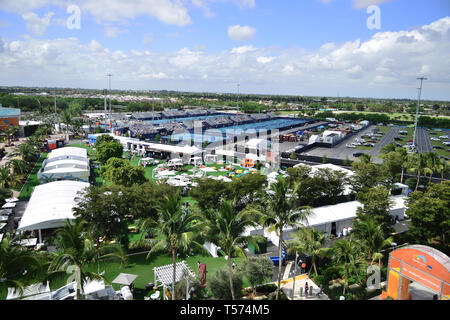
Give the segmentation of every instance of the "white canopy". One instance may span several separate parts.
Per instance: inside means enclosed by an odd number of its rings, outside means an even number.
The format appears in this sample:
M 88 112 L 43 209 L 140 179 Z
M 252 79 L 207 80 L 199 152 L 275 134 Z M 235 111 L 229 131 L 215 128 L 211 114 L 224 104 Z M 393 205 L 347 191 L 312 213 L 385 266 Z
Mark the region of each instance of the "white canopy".
M 133 274 L 120 273 L 112 282 L 113 283 L 125 285 L 131 285 L 138 276 Z
M 158 285 L 158 282 L 165 286 L 172 284 L 173 276 L 173 264 L 153 268 L 155 285 Z M 188 265 L 187 265 L 185 261 L 180 262 L 176 263 L 176 268 L 175 283 L 181 280 L 186 272 L 192 277 L 195 277 L 195 275 Z
M 4 200 L 7 202 L 17 202 L 19 199 L 15 197 L 10 198 Z
M 32 230 L 57 228 L 63 226 L 66 219 L 74 219 L 72 208 L 76 206 L 75 198 L 78 197 L 77 193 L 89 186 L 89 183 L 74 181 L 56 181 L 40 185 L 35 187 L 26 209 L 19 224 L 18 230 Z
M 6 202 L 2 207 L 2 209 L 7 209 L 14 208 L 16 207 L 16 203 L 14 202 Z

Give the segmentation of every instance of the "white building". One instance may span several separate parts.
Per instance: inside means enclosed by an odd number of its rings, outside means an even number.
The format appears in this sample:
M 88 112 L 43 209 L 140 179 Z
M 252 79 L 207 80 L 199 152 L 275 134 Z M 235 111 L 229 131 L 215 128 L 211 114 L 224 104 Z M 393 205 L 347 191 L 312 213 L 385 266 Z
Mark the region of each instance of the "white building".
M 51 152 L 46 160 L 44 160 L 42 168 L 39 171 L 37 176 L 41 183 L 45 183 L 50 181 L 69 180 L 88 182 L 90 174 L 90 167 L 86 149 L 73 147 L 57 148 Z

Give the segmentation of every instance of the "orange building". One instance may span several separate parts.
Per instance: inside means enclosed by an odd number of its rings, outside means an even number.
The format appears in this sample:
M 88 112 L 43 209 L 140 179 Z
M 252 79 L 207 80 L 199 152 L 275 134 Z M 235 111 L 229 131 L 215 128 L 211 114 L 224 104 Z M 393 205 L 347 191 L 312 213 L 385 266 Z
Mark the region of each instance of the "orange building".
M 386 299 L 389 297 L 395 300 L 409 300 L 413 299 L 412 290 L 413 285 L 421 287 L 425 293 L 431 299 L 450 300 L 450 258 L 443 253 L 431 247 L 420 245 L 412 245 L 392 251 L 389 256 L 389 263 L 387 277 L 387 291 L 382 293 L 382 299 Z
M 0 107 L 0 130 L 3 130 L 10 126 L 19 126 L 20 114 L 20 109 L 8 108 L 6 108 Z

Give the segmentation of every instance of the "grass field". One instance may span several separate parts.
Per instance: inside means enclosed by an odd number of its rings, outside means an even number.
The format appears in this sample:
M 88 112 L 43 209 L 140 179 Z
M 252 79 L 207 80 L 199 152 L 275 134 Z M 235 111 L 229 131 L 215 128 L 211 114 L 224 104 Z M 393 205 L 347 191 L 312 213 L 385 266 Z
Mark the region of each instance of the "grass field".
M 439 156 L 450 158 L 450 151 L 450 146 L 447 146 L 442 143 L 445 141 L 450 141 L 450 139 L 440 139 L 440 141 L 435 141 L 431 140 L 432 147 L 433 146 L 441 146 L 444 148 L 442 149 L 433 148 L 434 152 Z M 431 132 L 435 132 L 435 134 L 430 134 L 430 137 L 435 137 L 439 138 L 439 136 L 446 135 L 450 136 L 450 132 L 446 131 L 429 131 Z
M 23 187 L 18 198 L 21 200 L 29 199 L 35 187 L 41 183 L 37 177 L 37 175 L 38 171 L 42 168 L 42 164 L 43 162 L 47 157 L 48 153 L 42 153 L 34 168 L 30 174 L 27 181 L 26 182 Z

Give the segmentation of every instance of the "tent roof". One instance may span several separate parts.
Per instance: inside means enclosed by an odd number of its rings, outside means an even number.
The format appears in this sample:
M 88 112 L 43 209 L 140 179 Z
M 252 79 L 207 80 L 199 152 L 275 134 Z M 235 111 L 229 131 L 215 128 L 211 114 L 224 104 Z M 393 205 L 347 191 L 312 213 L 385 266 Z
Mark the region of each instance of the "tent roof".
M 160 282 L 164 285 L 168 285 L 172 284 L 173 276 L 173 264 L 153 268 L 155 278 L 155 282 Z M 186 271 L 191 277 L 195 277 L 195 275 L 188 265 L 187 265 L 185 261 L 180 262 L 176 263 L 176 273 L 175 280 L 176 282 L 180 281 L 183 277 Z
M 52 159 L 52 158 L 68 156 L 68 157 L 75 156 L 80 157 L 87 158 L 87 150 L 83 148 L 71 147 L 66 147 L 62 148 L 55 149 L 48 155 L 47 159 Z
M 27 207 L 19 224 L 19 230 L 30 230 L 56 228 L 64 225 L 66 219 L 74 219 L 72 208 L 76 206 L 75 200 L 78 192 L 89 186 L 89 183 L 74 181 L 56 181 L 40 185 L 35 187 Z
M 128 285 L 132 284 L 134 281 L 138 276 L 138 275 L 122 273 L 121 273 L 111 282 L 114 283 L 119 284 Z
M 328 223 L 340 221 L 345 220 L 352 219 L 356 217 L 356 212 L 358 207 L 362 206 L 361 202 L 356 201 L 352 201 L 339 204 L 320 207 L 312 209 L 312 215 L 308 219 L 308 226 L 316 226 Z

